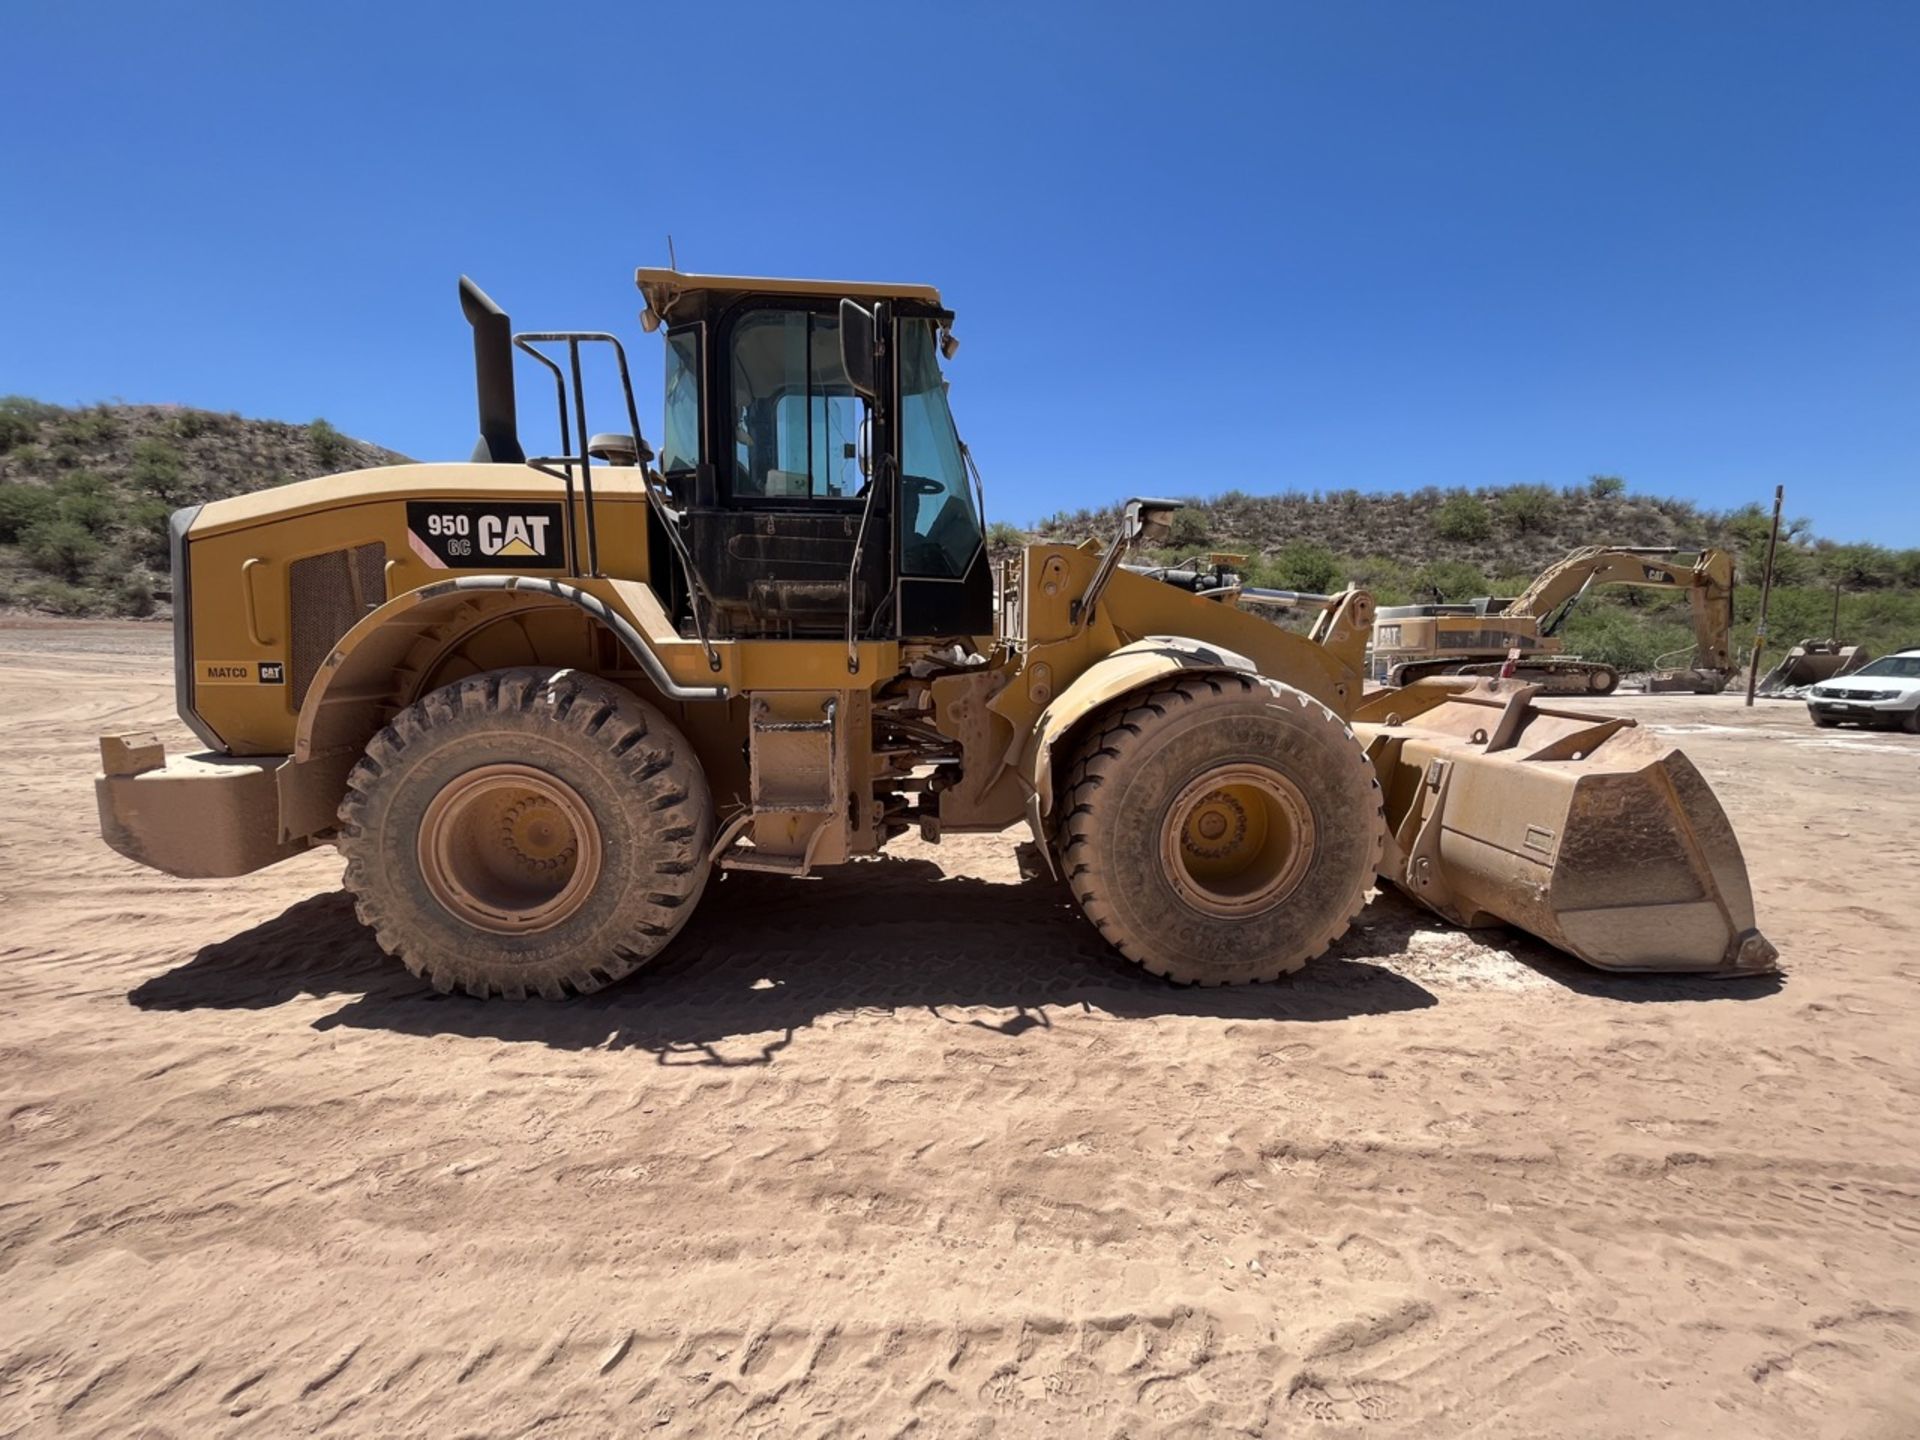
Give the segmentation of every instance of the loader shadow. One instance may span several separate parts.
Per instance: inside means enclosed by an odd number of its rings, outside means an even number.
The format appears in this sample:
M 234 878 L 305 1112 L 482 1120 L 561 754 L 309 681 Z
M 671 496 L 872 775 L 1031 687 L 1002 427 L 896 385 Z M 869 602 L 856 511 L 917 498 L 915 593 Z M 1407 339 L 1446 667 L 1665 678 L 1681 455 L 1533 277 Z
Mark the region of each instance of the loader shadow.
M 1630 1003 L 1657 1003 L 1758 1000 L 1780 993 L 1788 982 L 1785 971 L 1721 975 L 1642 973 L 1598 970 L 1570 957 L 1519 931 L 1510 931 L 1509 947 L 1516 958 L 1544 977 L 1579 995 Z
M 310 898 L 246 932 L 202 949 L 190 962 L 137 986 L 129 1002 L 151 1010 L 268 1009 L 303 994 L 352 997 L 317 1026 L 374 1029 L 423 1036 L 454 1034 L 574 1048 L 651 1049 L 664 1063 L 763 1064 L 823 1015 L 844 1011 L 923 1010 L 939 1020 L 1015 1038 L 1051 1025 L 1050 1013 L 1078 1007 L 1124 1017 L 1177 1015 L 1239 1020 L 1330 1021 L 1426 1008 L 1438 1002 L 1425 986 L 1354 955 L 1378 956 L 1381 937 L 1369 932 L 1361 949 L 1345 944 L 1298 974 L 1271 985 L 1219 989 L 1173 986 L 1116 957 L 1075 909 L 1064 888 L 1042 874 L 1009 884 L 948 875 L 927 859 L 885 858 L 831 871 L 809 880 L 731 872 L 710 886 L 693 920 L 659 961 L 608 990 L 561 1003 L 482 1001 L 438 994 L 379 951 L 343 891 Z M 712 1046 L 741 1036 L 761 1037 L 745 1059 L 722 1057 Z

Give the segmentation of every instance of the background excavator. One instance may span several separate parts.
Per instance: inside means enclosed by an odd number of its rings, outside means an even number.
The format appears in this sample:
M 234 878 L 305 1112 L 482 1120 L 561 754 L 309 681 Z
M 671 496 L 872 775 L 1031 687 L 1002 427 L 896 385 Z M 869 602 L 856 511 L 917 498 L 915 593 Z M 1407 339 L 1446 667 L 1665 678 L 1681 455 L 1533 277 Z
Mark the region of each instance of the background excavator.
M 1519 650 L 1512 677 L 1541 685 L 1548 692 L 1606 694 L 1615 689 L 1621 676 L 1614 665 L 1564 654 L 1558 632 L 1589 590 L 1598 584 L 1688 590 L 1696 642 L 1689 663 L 1671 666 L 1681 655 L 1664 656 L 1649 679 L 1649 689 L 1718 694 L 1736 671 L 1730 645 L 1734 568 L 1731 555 L 1715 548 L 1686 553 L 1671 547 L 1589 547 L 1578 549 L 1542 573 L 1519 597 L 1380 608 L 1371 653 L 1371 677 L 1397 686 L 1438 675 L 1498 675 L 1511 651 Z M 1690 564 L 1671 558 L 1684 553 L 1695 554 Z

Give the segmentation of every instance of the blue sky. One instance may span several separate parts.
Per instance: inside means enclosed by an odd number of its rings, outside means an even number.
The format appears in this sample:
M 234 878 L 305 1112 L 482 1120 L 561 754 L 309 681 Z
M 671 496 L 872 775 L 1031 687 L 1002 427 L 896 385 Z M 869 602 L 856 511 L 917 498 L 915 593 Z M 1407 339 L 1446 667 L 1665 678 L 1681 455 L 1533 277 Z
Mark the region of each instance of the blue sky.
M 455 276 L 473 273 L 524 327 L 609 327 L 632 337 L 643 424 L 659 427 L 659 347 L 635 325 L 634 265 L 663 262 L 669 230 L 684 269 L 931 281 L 958 312 L 953 403 L 986 474 L 990 517 L 1017 520 L 1133 494 L 1571 481 L 1614 471 L 1637 489 L 1729 508 L 1788 486 L 1788 508 L 1831 536 L 1920 545 L 1920 5 L 1905 3 L 1339 3 L 1148 7 L 739 5 L 431 6 L 390 3 L 11 6 L 0 70 L 0 389 L 68 403 L 120 396 L 334 424 L 422 458 L 463 458 L 474 439 L 468 336 L 455 303 Z

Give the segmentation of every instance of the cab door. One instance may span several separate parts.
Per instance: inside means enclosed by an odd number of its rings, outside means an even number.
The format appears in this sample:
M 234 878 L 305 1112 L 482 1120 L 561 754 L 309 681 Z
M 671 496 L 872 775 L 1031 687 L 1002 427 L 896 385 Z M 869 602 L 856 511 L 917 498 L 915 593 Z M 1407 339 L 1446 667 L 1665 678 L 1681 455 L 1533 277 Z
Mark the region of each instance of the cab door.
M 830 304 L 768 299 L 749 299 L 719 317 L 710 386 L 717 399 L 709 414 L 708 452 L 712 459 L 712 481 L 696 499 L 690 525 L 695 561 L 732 635 L 815 636 L 843 634 L 851 599 L 864 633 L 884 609 L 892 568 L 890 496 L 877 496 L 870 534 L 853 566 L 869 485 L 862 459 L 875 408 L 851 386 L 842 367 L 837 313 Z
M 946 382 L 940 370 L 934 321 L 902 315 L 893 321 L 899 489 L 897 532 L 899 571 L 896 607 L 898 635 L 904 638 L 936 639 L 951 636 L 988 636 L 993 632 L 992 585 L 979 507 L 948 403 Z

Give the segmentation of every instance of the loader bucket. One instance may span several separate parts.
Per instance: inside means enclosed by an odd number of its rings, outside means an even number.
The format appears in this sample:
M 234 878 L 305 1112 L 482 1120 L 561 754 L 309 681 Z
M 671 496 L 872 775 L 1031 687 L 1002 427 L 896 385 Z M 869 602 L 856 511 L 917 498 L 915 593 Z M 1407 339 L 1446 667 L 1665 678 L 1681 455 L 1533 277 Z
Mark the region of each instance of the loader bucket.
M 1729 821 L 1707 783 L 1685 754 L 1627 720 L 1534 705 L 1539 686 L 1448 678 L 1428 679 L 1367 698 L 1352 720 L 1382 782 L 1389 832 L 1380 874 L 1421 903 L 1464 927 L 1504 920 L 1603 970 L 1748 973 L 1772 969 L 1778 952 L 1758 931 L 1744 859 Z

